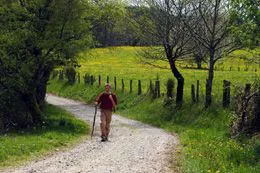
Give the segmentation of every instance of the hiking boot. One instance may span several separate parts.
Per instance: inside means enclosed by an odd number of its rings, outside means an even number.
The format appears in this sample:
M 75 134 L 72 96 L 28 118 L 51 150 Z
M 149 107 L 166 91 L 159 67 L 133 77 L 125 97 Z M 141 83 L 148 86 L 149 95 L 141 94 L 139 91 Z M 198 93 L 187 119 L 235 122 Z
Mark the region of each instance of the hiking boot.
M 101 142 L 103 142 L 107 141 L 107 138 L 104 136 L 101 137 Z

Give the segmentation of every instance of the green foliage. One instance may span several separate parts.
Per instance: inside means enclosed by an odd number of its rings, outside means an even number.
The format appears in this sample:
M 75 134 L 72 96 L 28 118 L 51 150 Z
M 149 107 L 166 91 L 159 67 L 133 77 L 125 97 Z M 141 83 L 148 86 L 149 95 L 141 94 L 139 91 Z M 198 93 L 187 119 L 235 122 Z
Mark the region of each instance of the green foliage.
M 52 73 L 52 79 L 56 79 L 57 75 L 58 77 L 59 71 L 55 70 L 54 70 Z
M 1 124 L 8 128 L 13 126 L 18 127 L 22 127 L 34 124 L 41 124 L 44 120 L 44 116 L 42 109 L 46 92 L 46 87 L 52 70 L 57 66 L 68 64 L 75 64 L 76 60 L 75 55 L 80 51 L 88 47 L 92 41 L 90 30 L 90 23 L 89 18 L 93 11 L 87 1 L 76 0 L 72 1 L 68 0 L 58 0 L 54 1 L 46 0 L 37 0 L 33 1 L 17 0 L 8 1 L 0 0 L 0 83 L 0 104 L 1 106 L 0 113 L 2 120 Z
M 89 133 L 89 128 L 86 123 L 81 120 L 76 119 L 76 118 L 65 111 L 50 105 L 48 105 L 43 109 L 47 117 L 46 122 L 43 126 L 19 131 L 14 131 L 0 135 L 0 167 L 13 166 L 18 164 L 49 153 L 49 152 L 76 144 L 81 138 L 83 136 Z
M 167 85 L 166 83 L 167 89 L 167 97 L 172 98 L 173 96 L 174 81 L 174 80 L 170 78 L 167 80 Z
M 259 1 L 257 0 L 231 0 L 232 4 L 231 13 L 234 21 L 234 25 L 230 28 L 232 29 L 232 33 L 237 37 L 237 41 L 239 41 L 245 47 L 250 47 L 250 48 L 259 46 L 260 38 L 260 31 L 259 27 L 260 23 L 259 24 L 260 18 L 259 5 Z
M 65 71 L 61 70 L 59 72 L 59 80 L 64 80 L 64 72 Z
M 236 88 L 235 105 L 235 117 L 234 115 L 233 120 L 231 123 L 231 135 L 235 136 L 236 137 L 240 136 L 242 134 L 250 134 L 259 133 L 260 131 L 260 107 L 259 109 L 260 101 L 260 81 L 258 80 L 252 86 L 247 85 L 245 88 L 240 86 Z
M 119 21 L 121 21 L 125 13 L 125 11 L 123 3 L 121 0 L 101 0 L 97 1 L 94 1 L 93 6 L 96 15 L 91 18 L 93 24 L 93 32 L 96 42 L 96 46 L 99 47 L 104 47 L 113 45 L 117 44 L 116 41 L 117 32 L 115 32 L 115 28 L 120 26 L 119 25 Z

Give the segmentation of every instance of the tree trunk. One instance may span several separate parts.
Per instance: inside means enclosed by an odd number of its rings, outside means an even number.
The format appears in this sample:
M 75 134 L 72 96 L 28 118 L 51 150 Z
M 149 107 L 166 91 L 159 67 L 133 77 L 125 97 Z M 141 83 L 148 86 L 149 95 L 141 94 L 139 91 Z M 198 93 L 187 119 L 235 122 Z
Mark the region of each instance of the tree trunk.
M 214 52 L 211 52 L 210 55 L 210 59 L 208 73 L 208 77 L 206 81 L 206 93 L 205 106 L 206 108 L 210 106 L 212 102 L 212 87 L 214 75 Z
M 49 79 L 51 72 L 51 67 L 48 69 L 44 70 L 43 74 L 39 80 L 40 81 L 38 85 L 37 84 L 36 92 L 36 96 L 37 102 L 41 110 L 42 110 L 43 106 L 44 106 L 45 98 L 47 90 L 47 83 L 49 80 Z
M 177 80 L 177 89 L 176 100 L 176 104 L 177 106 L 181 106 L 183 102 L 183 93 L 184 83 L 184 79 L 182 75 L 178 70 L 176 67 L 175 61 L 173 60 L 169 60 L 170 65 L 172 72 Z
M 42 111 L 40 109 L 39 105 L 38 105 L 35 93 L 28 93 L 23 95 L 23 101 L 26 103 L 28 110 L 30 113 L 32 117 L 33 123 L 36 124 L 40 124 L 42 123 L 44 119 L 44 115 Z

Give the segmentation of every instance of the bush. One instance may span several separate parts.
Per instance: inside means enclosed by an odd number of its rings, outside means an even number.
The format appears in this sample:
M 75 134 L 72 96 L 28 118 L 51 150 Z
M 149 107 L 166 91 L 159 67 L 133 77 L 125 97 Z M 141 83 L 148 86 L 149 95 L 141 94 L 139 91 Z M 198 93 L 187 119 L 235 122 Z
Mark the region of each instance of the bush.
M 167 96 L 168 98 L 172 98 L 173 96 L 174 81 L 173 79 L 169 78 L 166 85 L 167 89 Z
M 93 85 L 94 84 L 96 80 L 94 76 L 87 73 L 86 73 L 84 77 L 84 83 L 87 85 Z
M 59 73 L 59 80 L 64 80 L 64 73 L 62 69 Z
M 260 106 L 260 83 L 258 80 L 251 88 L 248 84 L 245 88 L 241 87 L 240 87 L 236 89 L 235 106 L 235 115 L 233 120 L 231 124 L 231 135 L 235 136 L 239 136 L 241 133 L 245 133 L 250 134 L 257 132 L 260 132 L 260 109 L 259 104 Z
M 54 70 L 52 73 L 52 79 L 54 79 L 58 76 L 59 72 L 60 71 Z
M 3 120 L 3 116 L 1 112 L 0 113 L 0 134 L 3 132 L 4 128 Z
M 24 102 L 24 98 L 19 95 L 21 94 L 17 92 L 12 90 L 4 90 L 4 92 L 0 94 L 0 132 L 7 132 L 15 128 L 16 129 L 25 128 L 30 127 L 33 123 L 33 116 L 29 111 L 28 105 Z M 0 90 L 2 89 L 0 86 Z
M 66 67 L 65 70 L 66 77 L 68 80 L 68 84 L 72 85 L 75 84 L 76 80 L 76 73 L 77 75 L 75 68 L 73 67 Z

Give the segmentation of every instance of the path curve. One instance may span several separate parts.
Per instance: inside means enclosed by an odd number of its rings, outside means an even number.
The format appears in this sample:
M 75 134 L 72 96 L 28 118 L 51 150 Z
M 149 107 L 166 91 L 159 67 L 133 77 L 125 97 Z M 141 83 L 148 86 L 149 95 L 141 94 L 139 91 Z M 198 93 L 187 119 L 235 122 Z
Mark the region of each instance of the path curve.
M 178 142 L 177 138 L 161 129 L 152 127 L 148 125 L 116 115 L 113 115 L 113 119 L 111 129 L 110 142 L 100 143 L 99 117 L 100 113 L 98 113 L 94 136 L 92 140 L 87 139 L 68 151 L 59 152 L 32 162 L 14 170 L 6 170 L 5 173 L 111 173 L 166 173 L 175 172 L 171 168 L 174 151 Z M 83 103 L 51 95 L 47 95 L 47 102 L 60 107 L 70 112 L 77 117 L 89 123 L 92 122 L 94 110 L 92 106 L 86 105 Z

